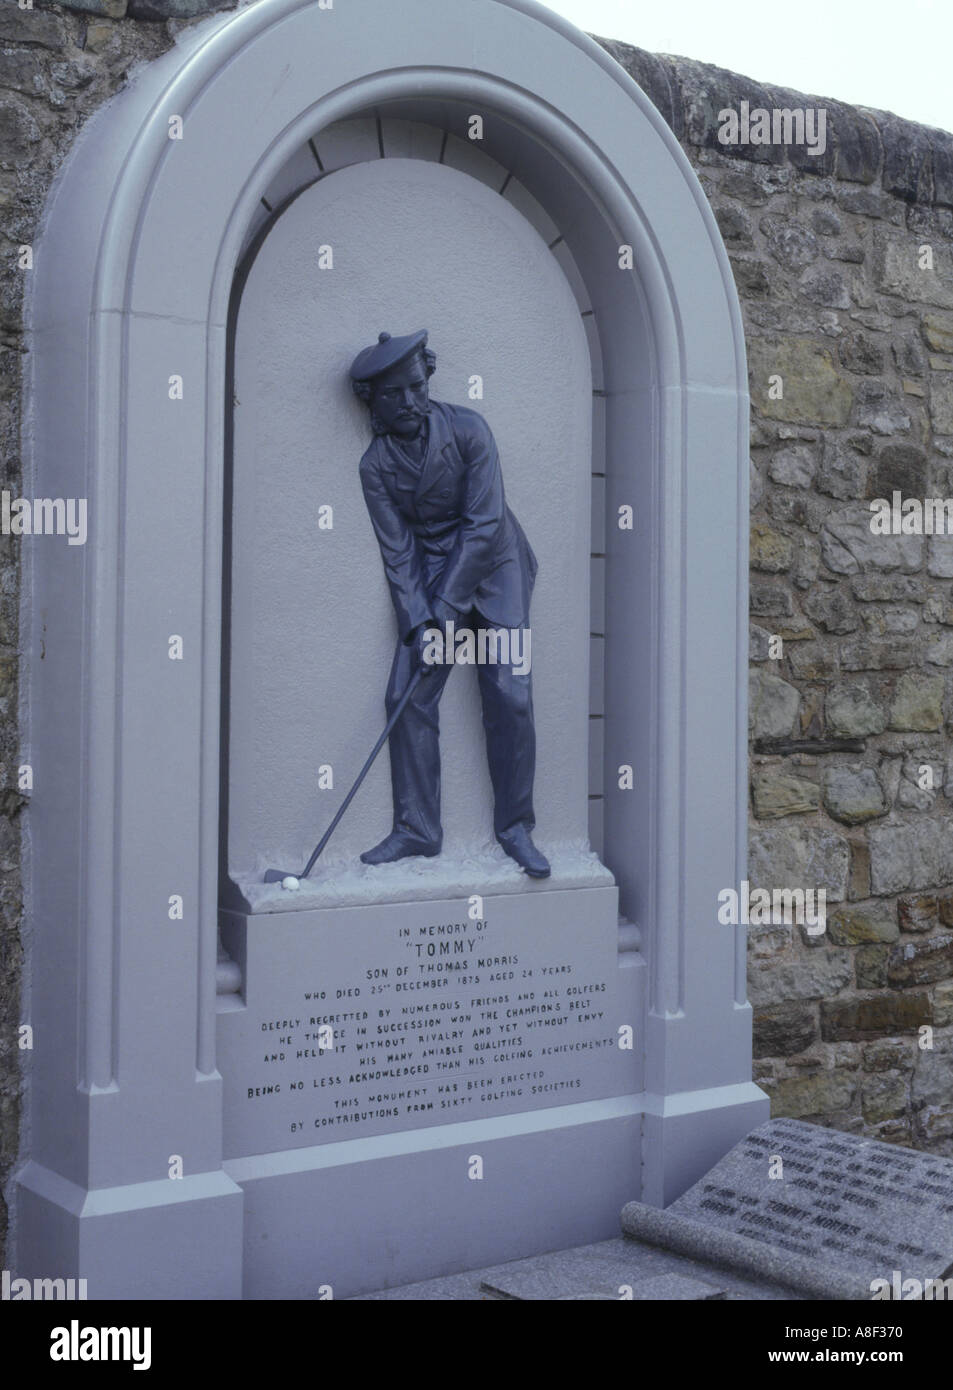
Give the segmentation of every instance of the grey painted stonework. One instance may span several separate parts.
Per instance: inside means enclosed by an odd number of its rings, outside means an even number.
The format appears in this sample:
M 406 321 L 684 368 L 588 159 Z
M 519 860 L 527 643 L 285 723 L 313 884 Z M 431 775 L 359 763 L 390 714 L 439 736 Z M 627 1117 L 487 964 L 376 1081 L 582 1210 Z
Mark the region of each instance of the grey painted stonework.
M 299 0 L 263 0 L 193 29 L 91 124 L 60 180 L 37 254 L 32 305 L 34 468 L 38 490 L 70 497 L 83 476 L 92 521 L 86 548 L 37 551 L 32 587 L 33 862 L 61 868 L 34 878 L 33 1022 L 40 1038 L 31 1080 L 31 1150 L 17 1182 L 17 1272 L 82 1274 L 93 1297 L 297 1297 L 322 1281 L 312 1252 L 327 1250 L 337 1297 L 608 1237 L 626 1196 L 661 1206 L 679 1194 L 766 1114 L 766 1099 L 752 1083 L 743 931 L 716 924 L 717 893 L 745 878 L 745 633 L 747 390 L 740 310 L 720 235 L 695 176 L 657 111 L 603 50 L 529 0 L 471 0 L 442 7 L 374 1 L 332 12 Z M 228 447 L 235 422 L 235 520 L 248 522 L 251 437 L 242 421 L 251 353 L 241 306 L 235 344 L 239 405 L 227 397 L 234 273 L 260 233 L 263 286 L 281 271 L 267 248 L 299 235 L 308 208 L 334 219 L 333 189 L 388 188 L 387 157 L 369 174 L 365 131 L 399 121 L 420 198 L 442 177 L 423 127 L 463 143 L 473 106 L 486 114 L 484 144 L 442 175 L 456 198 L 468 178 L 489 186 L 508 275 L 518 262 L 550 301 L 540 330 L 564 334 L 573 356 L 540 360 L 574 379 L 553 409 L 568 457 L 534 473 L 517 405 L 501 390 L 498 421 L 517 490 L 553 493 L 576 511 L 550 568 L 573 586 L 561 630 L 554 596 L 539 606 L 544 632 L 564 632 L 572 660 L 548 673 L 550 740 L 563 708 L 569 721 L 564 784 L 549 791 L 554 826 L 589 866 L 583 799 L 601 801 L 596 877 L 553 889 L 552 922 L 581 935 L 561 954 L 546 936 L 546 894 L 474 876 L 436 922 L 431 896 L 341 904 L 238 912 L 223 839 L 226 793 L 245 871 L 262 826 L 255 821 L 255 771 L 221 777 L 260 726 L 274 780 L 301 777 L 284 757 L 277 728 L 242 710 L 242 664 L 230 666 L 231 725 L 222 723 L 222 633 L 274 643 L 273 679 L 320 675 L 314 650 L 281 651 L 295 637 L 272 590 L 263 627 L 250 594 L 235 615 L 222 610 Z M 529 956 L 488 970 L 553 970 L 554 992 L 603 984 L 615 1018 L 567 1024 L 578 1044 L 617 1038 L 605 1068 L 552 1060 L 553 1083 L 581 1081 L 543 1108 L 498 1109 L 482 1118 L 389 1127 L 333 1142 L 281 1141 L 279 1122 L 246 1120 L 250 1070 L 272 1067 L 248 1053 L 256 1021 L 290 1038 L 296 990 L 355 990 L 354 967 L 389 969 L 392 930 L 465 923 L 474 894 L 506 942 L 498 957 Z M 320 383 L 358 324 L 334 328 L 323 360 L 302 316 L 284 344 L 259 301 L 262 338 L 293 375 L 308 351 Z M 289 497 L 311 476 L 302 453 L 319 422 L 302 375 L 282 440 Z M 467 188 L 473 270 L 461 266 L 454 294 L 488 276 L 487 195 Z M 336 649 L 317 714 L 355 701 L 353 675 Z M 468 337 L 447 343 L 447 371 L 466 371 L 462 350 L 506 361 L 504 346 L 480 340 L 473 315 Z M 593 673 L 582 602 L 593 499 L 590 621 L 605 654 Z M 275 847 L 290 850 L 307 801 L 301 779 Z M 357 418 L 329 400 L 347 461 L 355 458 Z M 461 844 L 481 826 L 462 796 L 455 814 Z M 367 940 L 349 956 L 343 913 L 357 913 Z M 327 135 L 326 196 L 307 151 Z M 581 778 L 584 714 L 602 718 Z M 265 355 L 248 381 L 253 399 L 277 361 Z M 312 547 L 300 537 L 294 554 L 313 585 Z M 601 1155 L 600 1182 L 578 1188 L 593 1153 Z M 267 944 L 268 917 L 289 947 L 284 958 Z M 416 1210 L 447 1214 L 421 1238 Z M 228 960 L 217 970 L 221 900 Z M 434 213 L 452 236 L 458 208 Z M 182 141 L 167 138 L 175 115 L 185 116 Z M 247 284 L 254 335 L 256 261 Z M 373 643 L 387 631 L 374 599 Z M 494 1180 L 470 1180 L 474 1155 Z M 467 1220 L 449 1219 L 465 1190 Z
M 580 1230 L 612 1235 L 638 1158 L 642 1057 L 617 1045 L 620 1022 L 640 1015 L 642 976 L 618 952 L 617 889 L 600 888 L 486 896 L 483 921 L 468 921 L 459 901 L 379 905 L 280 915 L 226 916 L 222 933 L 246 980 L 243 999 L 219 1012 L 217 1055 L 224 1082 L 224 1168 L 245 1192 L 246 1297 L 300 1297 L 302 1272 L 312 1251 L 310 1278 L 346 1297 L 382 1281 L 400 1284 L 432 1271 L 435 1241 L 448 1259 L 480 1263 L 476 1250 L 521 1250 L 576 1244 Z M 580 1162 L 600 1177 L 579 1194 Z M 419 1211 L 433 1232 L 453 1231 L 449 1239 L 419 1235 Z M 546 1181 L 531 1185 L 535 1164 L 543 1163 Z M 480 1179 L 470 1177 L 474 1158 L 485 1164 Z
M 299 1148 L 319 1142 L 547 1108 L 564 1101 L 581 1102 L 639 1092 L 641 1057 L 618 1047 L 618 1026 L 637 1012 L 638 972 L 620 969 L 615 888 L 547 891 L 524 898 L 505 893 L 486 897 L 484 919 L 457 921 L 459 902 L 391 904 L 386 914 L 371 908 L 329 910 L 273 920 L 268 914 L 226 921 L 222 934 L 244 967 L 244 1006 L 219 1015 L 218 1054 L 225 1085 L 225 1152 L 228 1159 Z

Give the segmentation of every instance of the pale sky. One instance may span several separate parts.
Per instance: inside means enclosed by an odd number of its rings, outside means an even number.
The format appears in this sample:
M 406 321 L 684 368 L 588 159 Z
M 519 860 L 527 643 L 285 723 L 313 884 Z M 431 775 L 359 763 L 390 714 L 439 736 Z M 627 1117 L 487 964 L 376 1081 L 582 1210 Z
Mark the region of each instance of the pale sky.
M 541 2 L 587 32 L 625 41 L 651 52 L 685 56 L 726 68 L 741 75 L 809 94 L 890 111 L 912 120 L 953 132 L 953 0 L 825 0 L 821 3 L 721 3 L 715 0 L 551 0 Z

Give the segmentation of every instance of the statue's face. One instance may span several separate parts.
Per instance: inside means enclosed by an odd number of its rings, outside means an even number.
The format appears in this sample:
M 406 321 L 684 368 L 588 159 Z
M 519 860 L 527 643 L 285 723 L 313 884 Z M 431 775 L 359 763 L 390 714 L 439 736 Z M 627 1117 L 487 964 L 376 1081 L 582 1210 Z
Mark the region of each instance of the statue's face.
M 416 438 L 429 411 L 429 389 L 426 365 L 420 353 L 378 377 L 374 384 L 371 409 L 385 430 L 406 439 Z

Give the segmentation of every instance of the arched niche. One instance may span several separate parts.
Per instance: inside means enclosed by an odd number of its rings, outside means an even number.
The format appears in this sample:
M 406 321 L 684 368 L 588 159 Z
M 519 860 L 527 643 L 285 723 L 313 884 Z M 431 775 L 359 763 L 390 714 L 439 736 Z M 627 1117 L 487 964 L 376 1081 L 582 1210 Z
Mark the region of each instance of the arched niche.
M 382 754 L 322 859 L 320 873 L 292 897 L 261 885 L 264 863 L 304 864 L 336 800 L 341 801 L 384 722 L 383 695 L 397 637 L 390 601 L 356 466 L 371 439 L 367 411 L 350 390 L 346 366 L 375 324 L 426 323 L 437 359 L 433 395 L 485 411 L 501 451 L 507 500 L 523 524 L 538 561 L 528 661 L 532 670 L 538 751 L 535 799 L 538 833 L 555 863 L 549 888 L 597 871 L 586 855 L 589 809 L 591 468 L 592 372 L 585 323 L 562 269 L 536 228 L 497 190 L 507 175 L 497 167 L 495 187 L 439 160 L 443 133 L 433 127 L 385 121 L 332 126 L 309 141 L 306 185 L 284 204 L 236 286 L 232 393 L 234 401 L 227 535 L 230 596 L 225 679 L 227 687 L 229 871 L 266 905 L 300 910 L 307 902 L 394 901 L 385 875 L 367 875 L 357 856 L 391 829 L 389 758 Z M 401 867 L 392 876 L 407 898 L 465 897 L 480 869 L 526 886 L 493 848 L 492 802 L 475 668 L 455 671 L 441 704 L 443 854 L 408 882 Z M 314 177 L 322 155 L 346 140 L 354 159 L 348 166 Z M 432 159 L 403 157 L 394 147 L 413 144 L 432 150 Z M 317 795 L 318 768 L 336 785 Z
M 26 473 L 37 495 L 89 498 L 88 545 L 34 550 L 28 597 L 30 738 L 36 790 L 30 806 L 33 1023 L 54 1044 L 33 1059 L 31 1151 L 17 1190 L 22 1273 L 78 1267 L 96 1279 L 96 1294 L 236 1295 L 241 1265 L 242 1176 L 221 1166 L 221 1081 L 214 1062 L 219 845 L 222 555 L 228 309 L 236 266 L 265 222 L 298 185 L 311 142 L 341 123 L 390 121 L 438 129 L 471 170 L 484 158 L 506 172 L 515 206 L 550 239 L 585 316 L 602 378 L 594 393 L 595 491 L 607 522 L 593 589 L 604 592 L 604 700 L 601 846 L 642 944 L 644 1090 L 620 1107 L 636 1124 L 632 1182 L 647 1201 L 669 1201 L 763 1115 L 764 1099 L 752 1084 L 742 933 L 716 926 L 717 891 L 744 878 L 747 397 L 740 309 L 714 219 L 683 152 L 648 99 L 597 45 L 530 0 L 472 0 L 435 7 L 423 0 L 326 7 L 314 0 L 264 0 L 195 28 L 88 124 L 57 183 L 37 247 L 30 314 L 32 443 Z M 180 1255 L 199 1229 L 203 1235 L 184 1290 Z M 166 1165 L 170 1151 L 184 1155 L 186 1178 L 170 1187 Z M 484 118 L 479 150 L 468 138 L 470 115 Z M 136 1252 L 162 1231 L 147 1268 Z M 620 507 L 633 508 L 633 530 L 616 525 Z M 182 660 L 169 660 L 170 637 L 181 638 Z M 633 768 L 633 789 L 620 787 L 621 767 Z M 170 377 L 183 379 L 182 399 L 170 396 Z

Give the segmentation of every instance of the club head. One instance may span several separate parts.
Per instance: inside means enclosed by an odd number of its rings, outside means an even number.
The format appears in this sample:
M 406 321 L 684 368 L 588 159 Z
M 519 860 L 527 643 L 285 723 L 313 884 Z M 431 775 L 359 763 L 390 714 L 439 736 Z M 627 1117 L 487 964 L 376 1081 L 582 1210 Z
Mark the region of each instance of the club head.
M 291 877 L 297 877 L 299 876 L 291 871 L 273 869 L 269 869 L 264 876 L 263 882 L 267 884 L 280 883 L 286 878 Z

